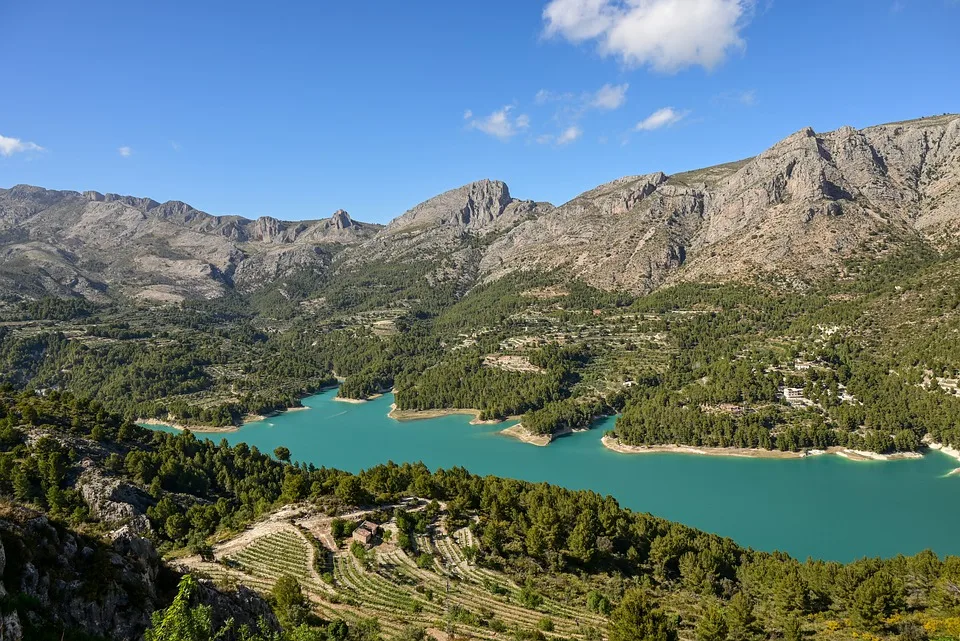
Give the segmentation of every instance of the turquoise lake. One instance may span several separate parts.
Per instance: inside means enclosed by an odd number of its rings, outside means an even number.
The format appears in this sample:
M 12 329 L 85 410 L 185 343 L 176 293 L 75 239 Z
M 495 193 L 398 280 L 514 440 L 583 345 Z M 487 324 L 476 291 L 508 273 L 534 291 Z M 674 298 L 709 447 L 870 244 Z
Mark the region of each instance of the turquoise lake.
M 336 389 L 303 399 L 308 410 L 290 412 L 244 426 L 234 433 L 205 435 L 233 443 L 245 442 L 269 453 L 282 444 L 290 449 L 293 459 L 354 472 L 391 460 L 398 463 L 422 461 L 431 469 L 461 466 L 474 473 L 548 482 L 574 489 L 588 489 L 616 497 L 621 505 L 729 537 L 746 546 L 769 551 L 779 549 L 801 559 L 808 557 L 844 561 L 865 556 L 912 554 L 928 548 L 940 554 L 960 554 L 960 476 L 945 476 L 959 464 L 952 458 L 935 452 L 920 459 L 885 462 L 852 462 L 833 455 L 786 460 L 715 457 L 680 454 L 623 455 L 603 448 L 599 440 L 615 419 L 601 421 L 594 429 L 559 439 L 547 447 L 535 447 L 497 433 L 507 425 L 469 425 L 469 415 L 401 422 L 388 418 L 392 394 L 359 405 L 335 401 Z

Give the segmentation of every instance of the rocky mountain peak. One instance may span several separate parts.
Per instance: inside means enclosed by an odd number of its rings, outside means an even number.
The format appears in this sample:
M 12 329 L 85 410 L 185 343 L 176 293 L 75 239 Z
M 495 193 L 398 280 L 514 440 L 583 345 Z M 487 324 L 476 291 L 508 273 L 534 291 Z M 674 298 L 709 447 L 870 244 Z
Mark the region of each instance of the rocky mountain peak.
M 346 229 L 354 225 L 349 213 L 342 209 L 339 209 L 333 213 L 330 219 L 330 223 L 333 228 L 340 230 Z
M 416 206 L 391 222 L 387 227 L 387 231 L 396 231 L 410 227 L 435 226 L 440 225 L 475 229 L 484 227 L 497 220 L 514 201 L 510 194 L 508 186 L 502 181 L 484 179 L 447 191 Z
M 283 232 L 284 230 L 281 221 L 273 217 L 267 216 L 263 216 L 256 219 L 253 223 L 249 235 L 252 240 L 267 242 L 283 242 Z

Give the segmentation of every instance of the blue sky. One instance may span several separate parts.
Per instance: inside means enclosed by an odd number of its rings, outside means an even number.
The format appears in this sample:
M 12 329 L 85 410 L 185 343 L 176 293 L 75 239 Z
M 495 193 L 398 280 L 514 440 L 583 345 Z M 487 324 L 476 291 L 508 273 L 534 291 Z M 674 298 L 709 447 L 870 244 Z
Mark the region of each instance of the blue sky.
M 94 190 L 185 201 L 212 213 L 297 219 L 323 217 L 342 207 L 360 220 L 385 221 L 437 193 L 486 176 L 507 181 L 514 196 L 561 203 L 586 190 L 624 175 L 689 169 L 751 156 L 805 125 L 823 132 L 846 124 L 861 126 L 960 110 L 960 0 L 492 0 L 485 2 L 248 3 L 244 2 L 92 2 L 34 0 L 30 2 L 0 2 L 0 74 L 0 187 L 29 183 L 59 189 Z

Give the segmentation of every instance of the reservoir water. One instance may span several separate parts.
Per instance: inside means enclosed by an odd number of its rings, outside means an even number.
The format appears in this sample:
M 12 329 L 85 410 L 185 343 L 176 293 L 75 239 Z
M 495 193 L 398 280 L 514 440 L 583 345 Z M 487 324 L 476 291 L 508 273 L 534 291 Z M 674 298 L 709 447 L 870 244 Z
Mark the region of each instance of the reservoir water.
M 270 453 L 280 444 L 289 448 L 294 460 L 356 472 L 391 460 L 398 463 L 422 461 L 431 469 L 461 466 L 476 474 L 509 477 L 611 494 L 624 506 L 732 538 L 742 545 L 769 551 L 780 549 L 802 559 L 808 557 L 844 561 L 866 556 L 910 555 L 928 548 L 940 554 L 960 554 L 960 475 L 946 476 L 959 463 L 936 451 L 920 459 L 885 462 L 853 462 L 833 455 L 784 460 L 702 456 L 683 454 L 620 455 L 601 446 L 600 438 L 613 424 L 613 417 L 600 422 L 593 430 L 561 438 L 547 447 L 535 447 L 497 433 L 507 425 L 469 425 L 469 415 L 400 422 L 386 417 L 393 399 L 391 394 L 360 405 L 334 401 L 336 389 L 303 399 L 308 410 L 289 412 L 247 425 L 232 433 L 205 435 L 217 441 L 222 437 L 232 444 L 244 442 Z

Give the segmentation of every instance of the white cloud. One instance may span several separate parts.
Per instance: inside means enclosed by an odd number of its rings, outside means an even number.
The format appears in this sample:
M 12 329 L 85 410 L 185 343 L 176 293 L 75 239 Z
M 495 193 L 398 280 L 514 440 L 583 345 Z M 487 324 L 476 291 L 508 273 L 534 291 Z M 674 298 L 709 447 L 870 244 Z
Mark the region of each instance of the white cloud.
M 582 134 L 582 130 L 577 126 L 571 126 L 564 130 L 557 138 L 556 143 L 559 145 L 563 145 L 568 144 L 578 139 Z
M 752 10 L 755 0 L 550 0 L 543 12 L 545 23 L 544 34 L 549 37 L 559 36 L 575 43 L 596 40 L 600 54 L 615 56 L 630 66 L 649 65 L 658 71 L 673 72 L 695 64 L 710 70 L 723 61 L 730 49 L 742 49 L 745 44 L 740 33 Z
M 473 117 L 473 113 L 471 109 L 466 109 L 463 115 L 463 120 L 468 120 L 472 118 Z
M 546 104 L 552 102 L 561 102 L 570 101 L 575 98 L 575 94 L 568 92 L 557 92 L 545 89 L 541 89 L 534 95 L 534 100 L 535 104 L 540 105 Z
M 613 85 L 608 83 L 602 86 L 591 99 L 590 106 L 598 109 L 611 110 L 619 109 L 626 101 L 626 94 L 629 84 Z
M 469 123 L 470 127 L 505 141 L 512 137 L 521 131 L 529 127 L 530 121 L 528 116 L 523 113 L 511 119 L 513 107 L 508 105 L 483 118 L 471 119 Z
M 118 152 L 120 156 L 124 157 L 128 157 L 132 155 L 132 151 L 131 147 L 127 146 L 123 146 L 118 148 Z
M 542 134 L 535 139 L 536 143 L 542 145 L 554 144 L 560 146 L 568 144 L 573 142 L 581 137 L 583 132 L 580 127 L 573 125 L 561 131 L 558 135 L 550 134 Z
M 679 112 L 671 107 L 666 107 L 656 111 L 646 118 L 638 123 L 635 128 L 638 131 L 649 131 L 673 125 L 683 119 L 689 112 Z
M 570 40 L 577 42 L 599 37 L 609 30 L 616 17 L 616 9 L 610 4 L 609 0 L 550 0 L 543 12 L 543 18 L 548 22 L 544 32 L 549 36 L 561 35 Z
M 7 137 L 0 135 L 0 155 L 5 156 L 10 156 L 16 153 L 31 151 L 43 151 L 44 148 L 32 142 L 23 141 L 17 138 Z

